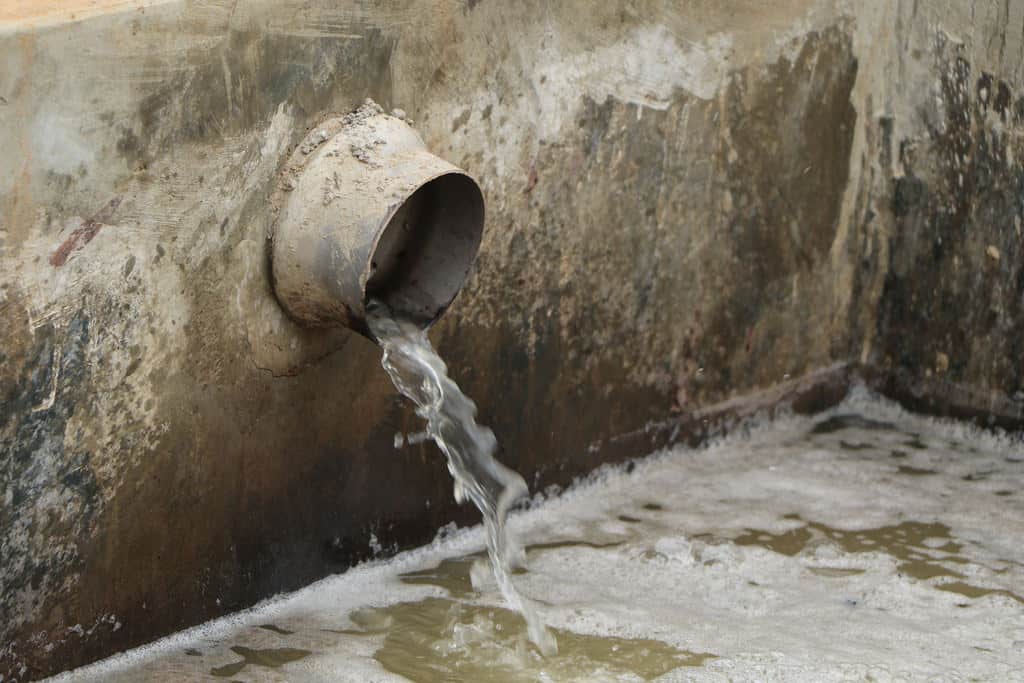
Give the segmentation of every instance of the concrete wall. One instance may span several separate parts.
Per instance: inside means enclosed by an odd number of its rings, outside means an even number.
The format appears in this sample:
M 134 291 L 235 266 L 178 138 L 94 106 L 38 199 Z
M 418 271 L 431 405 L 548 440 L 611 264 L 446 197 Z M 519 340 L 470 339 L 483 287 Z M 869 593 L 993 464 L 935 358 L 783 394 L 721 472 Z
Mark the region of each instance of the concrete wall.
M 903 88 L 891 87 L 877 96 L 873 138 L 876 163 L 869 184 L 873 211 L 863 219 L 864 234 L 876 256 L 865 269 L 880 292 L 875 310 L 868 307 L 863 360 L 884 370 L 897 393 L 915 405 L 1019 428 L 1024 407 L 1024 168 L 1024 2 L 953 2 L 903 3 L 892 10 L 893 33 L 899 48 L 885 60 Z
M 489 206 L 478 268 L 433 338 L 503 444 L 502 458 L 538 489 L 682 436 L 721 406 L 804 375 L 820 379 L 841 365 L 862 363 L 888 383 L 902 367 L 912 387 L 938 362 L 951 380 L 1012 396 L 1024 359 L 1011 353 L 1021 304 L 1019 212 L 1019 117 L 1021 16 L 1000 17 L 1002 3 L 952 1 L 924 10 L 912 2 L 775 1 L 405 0 L 382 2 L 172 0 L 33 16 L 5 16 L 0 35 L 0 170 L 0 615 L 0 672 L 21 681 L 80 664 L 303 584 L 367 557 L 425 541 L 444 523 L 475 519 L 451 501 L 449 476 L 432 446 L 393 447 L 394 432 L 418 430 L 417 420 L 392 392 L 373 344 L 345 331 L 308 333 L 288 321 L 272 296 L 267 261 L 268 199 L 288 150 L 327 113 L 351 110 L 366 97 L 407 111 L 433 150 L 479 177 Z M 995 321 L 939 302 L 938 291 L 969 304 L 994 288 Z M 971 151 L 964 197 L 950 152 Z M 933 233 L 958 240 L 934 262 Z M 948 226 L 934 225 L 950 201 L 957 207 Z M 985 100 L 978 84 L 983 72 L 992 74 Z M 972 324 L 995 333 L 979 342 Z M 962 18 L 972 33 L 949 31 Z

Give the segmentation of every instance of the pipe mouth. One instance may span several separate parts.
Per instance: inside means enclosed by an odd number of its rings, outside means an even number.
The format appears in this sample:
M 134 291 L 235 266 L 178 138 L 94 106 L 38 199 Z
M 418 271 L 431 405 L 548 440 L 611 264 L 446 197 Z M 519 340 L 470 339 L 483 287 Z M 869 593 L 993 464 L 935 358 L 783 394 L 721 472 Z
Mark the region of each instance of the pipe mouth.
M 423 329 L 435 322 L 451 304 L 471 272 L 484 230 L 484 198 L 480 187 L 470 175 L 429 152 L 419 135 L 402 119 L 385 115 L 370 102 L 351 114 L 330 119 L 313 130 L 288 159 L 272 203 L 280 209 L 272 230 L 272 277 L 277 298 L 293 320 L 305 326 L 323 328 L 346 326 L 373 339 L 365 320 L 372 302 L 378 302 L 393 315 Z
M 447 172 L 426 182 L 395 208 L 373 246 L 364 289 L 365 305 L 377 299 L 395 315 L 425 328 L 437 320 L 453 301 L 469 274 L 481 241 L 484 222 L 484 199 L 478 184 L 463 172 Z

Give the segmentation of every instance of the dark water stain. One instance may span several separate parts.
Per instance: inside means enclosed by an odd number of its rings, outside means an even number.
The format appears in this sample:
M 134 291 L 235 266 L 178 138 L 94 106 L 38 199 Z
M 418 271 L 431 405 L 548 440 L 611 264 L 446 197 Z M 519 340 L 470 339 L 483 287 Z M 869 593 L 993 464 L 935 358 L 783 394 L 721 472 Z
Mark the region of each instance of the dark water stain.
M 903 445 L 918 450 L 927 450 L 929 446 L 920 439 L 921 438 L 915 436 L 915 437 L 909 440 L 903 442 Z
M 623 514 L 618 516 L 617 519 L 620 521 L 631 524 L 642 523 L 643 520 L 632 516 Z
M 874 420 L 857 414 L 840 414 L 828 418 L 814 425 L 810 430 L 809 434 L 831 434 L 846 429 L 859 429 L 873 431 L 894 431 L 898 428 L 892 423 Z
M 246 666 L 247 662 L 243 659 L 242 661 L 211 669 L 210 673 L 214 676 L 228 678 L 234 675 L 240 671 Z
M 693 541 L 698 541 L 711 546 L 723 545 L 729 542 L 728 540 L 711 533 L 697 533 L 689 537 Z
M 642 509 L 649 511 L 662 511 L 666 508 L 659 503 L 649 502 L 642 505 Z
M 309 650 L 289 648 L 253 649 L 242 646 L 232 646 L 231 651 L 242 657 L 240 661 L 211 669 L 210 673 L 214 676 L 226 678 L 232 677 L 250 665 L 268 668 L 279 668 L 291 662 L 300 660 L 312 654 Z
M 290 635 L 295 632 L 280 627 L 274 624 L 263 624 L 258 626 L 258 628 L 280 634 L 281 635 Z
M 1013 495 L 1014 492 L 1010 490 L 1000 490 L 995 492 L 995 496 L 1005 497 Z
M 908 457 L 908 453 L 904 451 L 896 449 L 891 450 L 891 457 L 896 459 L 900 459 Z
M 616 540 L 600 541 L 570 540 L 565 540 L 534 544 L 527 546 L 526 550 L 528 555 L 534 552 L 540 552 L 566 548 L 585 547 L 595 549 L 604 549 L 618 547 L 625 543 L 625 539 L 614 539 Z
M 43 616 L 60 607 L 61 613 L 75 609 L 83 599 L 77 590 L 77 576 L 87 568 L 86 560 L 99 516 L 108 501 L 94 471 L 93 452 L 80 439 L 69 436 L 68 428 L 76 418 L 92 410 L 95 364 L 89 360 L 89 348 L 97 343 L 95 326 L 84 307 L 63 323 L 52 321 L 34 326 L 18 289 L 2 289 L 0 308 L 0 487 L 7 499 L 0 506 L 0 538 L 4 547 L 0 554 L 0 616 L 0 643 L 43 643 L 22 650 L 32 677 L 53 673 L 73 656 L 61 654 L 60 644 L 73 642 L 84 650 L 107 635 L 103 626 L 88 639 L 65 640 L 63 626 Z M 0 677 L 21 678 L 9 663 L 16 660 L 0 657 Z M 90 622 L 78 612 L 71 623 Z M 31 605 L 19 603 L 28 596 L 33 600 Z M 103 304 L 117 305 L 107 298 Z
M 458 681 L 518 683 L 563 678 L 603 680 L 632 675 L 645 680 L 653 680 L 681 667 L 699 667 L 716 655 L 683 651 L 658 640 L 585 635 L 554 628 L 559 654 L 543 658 L 525 644 L 525 630 L 521 617 L 508 609 L 467 605 L 450 599 L 428 598 L 421 601 L 402 603 L 383 608 L 357 610 L 348 616 L 362 634 L 384 634 L 384 642 L 374 655 L 385 669 L 419 683 L 447 683 Z
M 962 477 L 962 480 L 967 482 L 982 481 L 988 479 L 993 472 L 994 471 L 988 471 L 984 472 L 971 473 L 966 475 Z
M 808 567 L 809 571 L 815 575 L 830 578 L 842 578 L 857 575 L 864 574 L 867 570 L 855 568 L 843 568 L 821 567 Z
M 742 546 L 758 546 L 786 556 L 795 556 L 805 549 L 812 536 L 812 532 L 806 527 L 801 527 L 777 534 L 756 530 L 750 530 L 746 533 L 739 536 L 732 541 L 737 545 Z
M 948 367 L 930 391 L 904 390 L 908 407 L 934 405 L 933 412 L 968 417 L 980 422 L 991 416 L 973 388 L 1014 395 L 1024 379 L 1024 357 L 1019 352 L 1019 341 L 1024 331 L 1024 300 L 1020 295 L 1024 282 L 1019 235 L 1004 228 L 1021 215 L 1024 172 L 1011 160 L 1020 155 L 1021 121 L 1007 103 L 1014 98 L 1006 83 L 996 83 L 990 75 L 977 73 L 968 58 L 972 50 L 957 41 L 939 38 L 934 44 L 936 115 L 919 136 L 895 140 L 888 148 L 899 151 L 900 177 L 892 179 L 892 210 L 895 221 L 888 242 L 890 248 L 882 293 L 878 300 L 876 323 L 880 355 L 893 360 L 892 376 L 924 378 L 932 371 L 938 353 L 947 354 Z M 985 258 L 985 252 L 990 245 L 1003 253 L 1000 261 Z M 1021 31 L 1008 25 L 997 29 L 996 34 Z M 952 408 L 959 403 L 972 409 Z M 961 388 L 973 387 L 956 397 Z M 977 86 L 983 80 L 992 86 Z
M 843 200 L 858 117 L 850 98 L 859 65 L 848 36 L 836 26 L 826 30 L 809 32 L 801 50 L 757 72 L 742 69 L 729 81 L 717 105 L 704 115 L 730 131 L 736 154 L 735 163 L 713 162 L 716 183 L 734 197 L 738 208 L 718 218 L 718 258 L 738 260 L 747 264 L 744 276 L 717 288 L 714 306 L 689 329 L 681 353 L 706 371 L 683 380 L 679 387 L 695 405 L 713 404 L 719 389 L 760 377 L 766 382 L 771 375 L 767 364 L 756 359 L 770 357 L 785 333 L 780 325 L 766 320 L 761 313 L 791 299 L 787 283 L 810 276 L 825 263 L 842 221 Z M 779 154 L 779 140 L 800 139 L 792 154 Z M 667 176 L 660 185 L 670 185 L 676 181 Z M 738 344 L 721 343 L 728 339 L 740 340 Z
M 193 648 L 189 648 L 184 650 L 184 654 L 188 656 L 202 656 L 202 653 L 198 650 Z
M 956 581 L 935 586 L 936 589 L 944 591 L 951 592 L 973 599 L 979 598 L 989 595 L 1000 595 L 1011 598 L 1019 603 L 1024 604 L 1024 598 L 1017 594 L 1011 591 L 1003 589 L 992 589 L 977 586 L 960 581 Z
M 861 530 L 841 530 L 811 521 L 800 527 L 779 533 L 750 529 L 733 540 L 736 545 L 762 547 L 787 556 L 794 556 L 805 550 L 813 541 L 826 540 L 834 543 L 847 553 L 883 552 L 899 560 L 898 571 L 923 581 L 938 576 L 961 578 L 964 576 L 941 563 L 965 564 L 971 562 L 958 554 L 963 546 L 954 540 L 947 525 L 939 523 L 925 523 L 908 521 L 899 524 Z M 927 539 L 941 539 L 947 541 L 940 547 L 931 547 L 923 543 Z
M 900 465 L 897 470 L 899 474 L 914 476 L 919 476 L 932 475 L 938 473 L 934 470 L 904 465 Z
M 668 562 L 668 556 L 665 554 L 651 547 L 644 550 L 640 553 L 640 557 L 644 560 L 651 561 L 664 562 Z

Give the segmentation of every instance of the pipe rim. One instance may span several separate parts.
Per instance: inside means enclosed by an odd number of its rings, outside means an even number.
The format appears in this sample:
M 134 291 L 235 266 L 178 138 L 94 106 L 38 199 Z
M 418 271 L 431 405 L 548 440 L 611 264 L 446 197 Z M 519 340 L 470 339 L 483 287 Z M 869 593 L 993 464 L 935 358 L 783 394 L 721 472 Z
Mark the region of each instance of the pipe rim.
M 464 253 L 455 257 L 460 262 L 454 267 L 457 276 L 450 280 L 441 295 L 437 297 L 432 315 L 408 315 L 410 311 L 392 306 L 385 298 L 383 302 L 394 312 L 405 314 L 407 318 L 422 328 L 429 328 L 445 313 L 457 297 L 471 274 L 483 236 L 486 216 L 486 204 L 482 189 L 477 181 L 468 173 L 456 167 L 445 170 L 440 170 L 428 176 L 392 207 L 382 220 L 373 239 L 363 271 L 360 276 L 360 285 L 364 313 L 374 299 L 382 299 L 373 293 L 374 263 L 378 260 L 382 242 L 389 232 L 396 229 L 395 220 L 402 210 L 420 193 L 446 179 L 456 180 L 464 185 L 462 189 L 466 194 L 463 198 L 469 200 L 476 215 L 466 216 L 465 225 L 471 238 L 462 245 Z M 416 225 L 417 230 L 441 230 L 450 229 L 435 222 L 431 225 Z

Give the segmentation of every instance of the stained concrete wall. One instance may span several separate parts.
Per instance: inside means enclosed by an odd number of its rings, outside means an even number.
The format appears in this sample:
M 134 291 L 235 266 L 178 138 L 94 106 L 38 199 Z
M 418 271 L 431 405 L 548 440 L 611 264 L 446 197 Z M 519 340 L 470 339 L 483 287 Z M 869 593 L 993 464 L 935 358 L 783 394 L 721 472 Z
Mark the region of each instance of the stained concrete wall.
M 979 17 L 980 2 L 944 2 L 951 14 L 910 3 L 783 0 L 589 2 L 408 0 L 391 3 L 174 1 L 90 9 L 90 16 L 7 17 L 0 34 L 0 155 L 0 496 L 0 672 L 21 681 L 71 667 L 298 586 L 372 555 L 426 541 L 442 524 L 475 518 L 451 501 L 449 476 L 432 446 L 393 447 L 394 433 L 419 429 L 414 415 L 394 396 L 371 343 L 346 331 L 306 332 L 286 319 L 272 295 L 267 262 L 268 199 L 289 149 L 327 113 L 350 110 L 367 97 L 409 113 L 431 148 L 479 177 L 488 201 L 487 227 L 476 271 L 433 337 L 504 446 L 501 457 L 539 489 L 699 430 L 706 415 L 802 376 L 812 385 L 854 363 L 877 369 L 886 384 L 897 366 L 923 381 L 938 329 L 973 336 L 955 312 L 930 313 L 921 334 L 908 334 L 906 307 L 920 314 L 942 286 L 971 301 L 1001 278 L 1000 308 L 1019 321 L 1019 240 L 986 218 L 989 194 L 1002 192 L 1001 217 L 1010 217 L 1019 157 L 972 155 L 971 208 L 960 211 L 962 240 L 945 262 L 926 263 L 934 215 L 952 196 L 949 144 L 927 124 L 950 114 L 973 151 L 994 131 L 1014 142 L 1017 120 L 994 109 L 1001 87 L 1021 93 L 1012 55 L 993 67 L 999 25 L 1013 47 L 1024 18 Z M 951 379 L 982 388 L 1006 379 L 994 363 L 1014 342 L 1006 336 L 982 343 L 990 361 L 958 365 L 960 347 L 942 340 Z M 961 56 L 969 66 L 970 107 L 955 108 L 958 86 L 932 92 Z M 944 28 L 974 7 L 972 34 Z M 986 68 L 994 80 L 987 105 L 974 85 Z M 951 271 L 957 253 L 979 268 Z M 828 391 L 807 394 L 809 408 L 826 399 Z
M 1024 174 L 1024 2 L 948 2 L 927 3 L 903 3 L 890 10 L 896 49 L 885 57 L 888 70 L 899 76 L 887 91 L 878 93 L 872 136 L 876 161 L 869 182 L 872 210 L 863 217 L 864 234 L 876 256 L 864 268 L 879 291 L 877 307 L 866 306 L 864 361 L 883 370 L 894 392 L 914 406 L 1019 429 L 1024 411 Z

